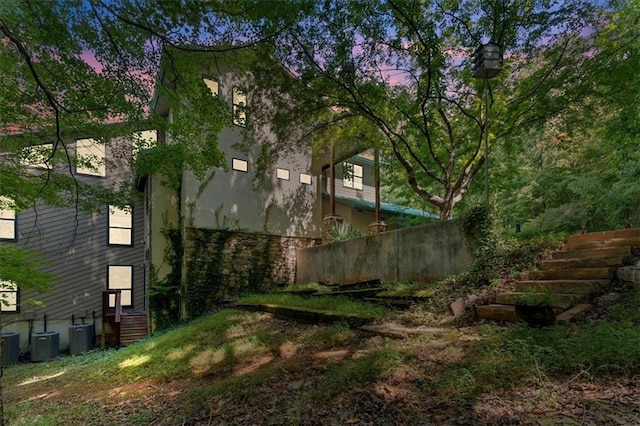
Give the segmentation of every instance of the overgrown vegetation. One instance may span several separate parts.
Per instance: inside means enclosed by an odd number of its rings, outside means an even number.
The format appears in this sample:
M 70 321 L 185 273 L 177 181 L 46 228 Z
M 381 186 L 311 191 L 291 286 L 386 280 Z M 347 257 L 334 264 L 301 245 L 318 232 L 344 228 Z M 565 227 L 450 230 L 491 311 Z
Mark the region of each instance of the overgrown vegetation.
M 359 332 L 341 324 L 314 326 L 282 321 L 263 314 L 224 309 L 118 351 L 96 351 L 83 356 L 65 357 L 49 363 L 23 364 L 5 369 L 7 391 L 7 417 L 11 425 L 56 424 L 166 424 L 233 423 L 241 419 L 248 423 L 285 424 L 356 423 L 421 424 L 446 420 L 467 424 L 514 423 L 504 415 L 516 415 L 524 423 L 540 418 L 537 404 L 511 405 L 508 413 L 489 412 L 486 403 L 522 398 L 519 393 L 531 388 L 547 396 L 540 404 L 553 403 L 562 416 L 548 418 L 579 423 L 581 419 L 609 425 L 623 418 L 626 425 L 640 421 L 637 410 L 591 392 L 588 397 L 595 402 L 584 419 L 563 406 L 562 393 L 552 392 L 556 387 L 593 389 L 611 383 L 613 393 L 630 391 L 615 383 L 640 373 L 640 316 L 637 309 L 640 292 L 636 287 L 619 303 L 609 307 L 607 316 L 595 323 L 537 328 L 515 325 L 507 327 L 482 326 L 462 331 L 452 329 L 444 333 L 394 340 Z M 292 299 L 272 299 L 282 304 Z
M 353 227 L 347 222 L 340 222 L 333 227 L 330 231 L 328 235 L 329 239 L 329 243 L 339 242 L 362 237 L 366 235 L 366 233 L 357 229 Z

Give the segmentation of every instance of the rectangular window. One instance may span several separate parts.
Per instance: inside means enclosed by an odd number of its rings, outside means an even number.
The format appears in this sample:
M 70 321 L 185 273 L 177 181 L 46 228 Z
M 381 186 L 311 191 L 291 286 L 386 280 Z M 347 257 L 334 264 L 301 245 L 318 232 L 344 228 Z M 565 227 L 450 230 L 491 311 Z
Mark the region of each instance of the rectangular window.
M 312 183 L 312 176 L 309 174 L 304 173 L 300 173 L 299 179 L 300 183 L 308 185 L 311 185 Z
M 132 232 L 132 211 L 130 205 L 127 209 L 122 209 L 110 205 L 108 215 L 108 245 L 124 245 L 129 246 L 133 245 Z
M 105 145 L 97 142 L 93 139 L 81 139 L 76 141 L 76 173 L 102 177 L 106 176 L 105 151 Z
M 245 92 L 238 88 L 234 87 L 232 92 L 233 112 L 233 121 L 235 125 L 242 126 L 246 126 L 246 117 L 247 97 Z
M 276 168 L 276 176 L 278 179 L 285 180 L 289 180 L 290 178 L 290 174 L 289 170 L 280 168 Z
M 203 77 L 203 81 L 212 94 L 212 96 L 218 96 L 219 92 L 219 85 L 218 81 L 215 80 L 207 77 Z
M 2 312 L 18 312 L 18 290 L 17 286 L 14 282 L 8 281 L 0 281 L 0 308 Z
M 53 144 L 49 143 L 47 144 L 37 145 L 28 147 L 22 150 L 22 156 L 21 163 L 22 165 L 34 167 L 42 169 L 51 169 L 51 158 L 53 150 Z
M 363 190 L 363 167 L 359 165 L 351 163 L 345 162 L 343 165 L 343 186 L 359 190 Z
M 10 198 L 4 196 L 0 196 L 0 240 L 16 240 L 16 215 L 14 203 Z
M 245 172 L 249 171 L 248 170 L 248 162 L 245 160 L 238 159 L 233 157 L 232 162 L 232 169 L 235 170 Z
M 155 147 L 157 144 L 158 136 L 156 130 L 146 130 L 142 131 L 133 133 L 132 142 L 132 156 L 135 161 L 138 153 L 145 150 Z
M 121 307 L 132 307 L 133 305 L 132 297 L 133 283 L 133 266 L 128 265 L 124 266 L 118 266 L 110 265 L 108 268 L 108 277 L 107 286 L 109 290 L 121 290 Z M 111 308 L 115 307 L 115 295 L 110 295 L 109 302 L 109 307 Z

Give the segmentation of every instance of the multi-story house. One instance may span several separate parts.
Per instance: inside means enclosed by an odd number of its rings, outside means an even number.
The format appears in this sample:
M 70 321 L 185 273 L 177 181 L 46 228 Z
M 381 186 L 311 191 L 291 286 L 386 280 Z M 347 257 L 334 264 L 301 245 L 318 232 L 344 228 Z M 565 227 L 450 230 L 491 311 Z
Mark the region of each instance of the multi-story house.
M 247 291 L 269 290 L 277 283 L 294 283 L 296 250 L 320 243 L 322 238 L 323 216 L 329 214 L 327 156 L 313 151 L 310 138 L 299 144 L 299 135 L 290 135 L 291 141 L 277 140 L 276 145 L 289 147 L 284 155 L 277 155 L 265 163 L 263 152 L 274 152 L 272 144 L 277 134 L 271 122 L 252 123 L 252 111 L 268 109 L 273 93 L 263 88 L 252 87 L 251 75 L 234 69 L 233 56 L 210 54 L 202 73 L 200 84 L 209 89 L 211 98 L 225 102 L 233 123 L 218 134 L 218 146 L 224 154 L 228 170 L 213 168 L 203 177 L 199 178 L 186 167 L 181 171 L 180 182 L 171 188 L 162 184 L 162 177 L 152 173 L 138 177 L 138 188 L 146 194 L 147 200 L 145 244 L 149 253 L 148 273 L 154 295 L 151 301 L 159 324 L 201 314 L 226 297 Z M 373 160 L 363 153 L 337 165 L 335 211 L 354 227 L 365 230 L 374 219 Z M 172 102 L 173 93 L 180 90 L 179 75 L 167 69 L 160 72 L 159 86 L 173 88 L 171 93 L 156 91 L 152 109 L 174 126 L 184 112 L 178 110 L 183 104 Z M 384 218 L 393 215 L 427 215 L 414 209 L 405 209 L 386 203 L 380 206 Z M 171 132 L 159 135 L 159 142 L 169 145 L 173 142 Z M 343 173 L 343 168 L 348 168 L 350 173 Z
M 45 263 L 44 270 L 54 276 L 50 292 L 40 293 L 17 287 L 9 282 L 3 282 L 3 296 L 8 303 L 2 305 L 3 332 L 17 332 L 20 336 L 20 350 L 24 353 L 31 351 L 32 333 L 44 332 L 59 333 L 59 348 L 64 349 L 68 344 L 70 324 L 95 324 L 97 335 L 103 335 L 103 310 L 111 311 L 115 309 L 117 290 L 123 313 L 138 312 L 146 325 L 145 270 L 144 247 L 142 243 L 143 215 L 143 198 L 138 198 L 123 206 L 108 205 L 94 206 L 98 212 L 90 214 L 73 207 L 60 208 L 48 206 L 43 203 L 18 211 L 7 208 L 0 211 L 0 244 L 9 247 L 19 247 L 38 253 Z M 133 177 L 125 153 L 131 153 L 131 141 L 124 138 L 115 138 L 100 144 L 88 135 L 65 141 L 69 155 L 80 161 L 57 163 L 52 159 L 48 162 L 53 146 L 49 141 L 35 142 L 23 149 L 24 159 L 18 160 L 14 154 L 4 153 L 1 161 L 19 161 L 32 174 L 52 173 L 76 179 L 79 183 L 111 188 L 131 184 Z M 146 327 L 142 327 L 142 335 L 146 334 Z M 116 291 L 109 295 L 104 291 Z

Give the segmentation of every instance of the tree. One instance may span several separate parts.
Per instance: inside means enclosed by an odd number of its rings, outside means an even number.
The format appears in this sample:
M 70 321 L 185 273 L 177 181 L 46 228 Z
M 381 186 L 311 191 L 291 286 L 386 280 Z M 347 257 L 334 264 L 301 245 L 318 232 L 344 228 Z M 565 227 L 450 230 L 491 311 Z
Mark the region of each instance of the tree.
M 592 82 L 582 101 L 565 109 L 542 127 L 521 135 L 497 154 L 502 158 L 497 172 L 501 202 L 499 213 L 505 223 L 522 222 L 532 231 L 547 231 L 602 230 L 640 226 L 638 211 L 640 163 L 637 151 L 638 125 L 640 114 L 637 100 L 640 94 L 637 69 L 640 64 L 640 45 L 638 37 L 639 11 L 633 4 L 615 5 L 603 30 L 593 41 L 591 59 L 583 71 Z
M 589 82 L 589 75 L 576 75 L 576 69 L 588 61 L 592 38 L 600 30 L 597 9 L 590 1 L 574 0 L 552 5 L 545 1 L 413 1 L 379 0 L 375 1 L 318 2 L 293 26 L 285 27 L 273 41 L 273 53 L 297 78 L 282 81 L 281 90 L 291 94 L 292 102 L 278 106 L 283 133 L 307 123 L 317 130 L 332 126 L 360 126 L 363 120 L 370 125 L 360 131 L 360 139 L 385 138 L 388 153 L 394 156 L 414 194 L 438 208 L 443 219 L 452 217 L 454 208 L 464 197 L 485 159 L 481 145 L 486 135 L 492 148 L 506 136 L 552 117 L 572 103 L 580 101 Z M 491 83 L 491 116 L 486 118 L 482 112 L 484 82 L 471 78 L 470 56 L 478 45 L 490 41 L 500 44 L 505 52 L 504 72 Z

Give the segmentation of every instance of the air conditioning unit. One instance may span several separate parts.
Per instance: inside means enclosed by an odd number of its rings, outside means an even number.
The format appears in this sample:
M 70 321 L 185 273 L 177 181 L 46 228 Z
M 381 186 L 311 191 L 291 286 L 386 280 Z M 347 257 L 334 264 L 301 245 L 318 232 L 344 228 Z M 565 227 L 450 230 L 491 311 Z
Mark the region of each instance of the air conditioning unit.
M 57 358 L 59 353 L 59 333 L 55 332 L 38 332 L 31 335 L 31 344 L 32 348 L 31 353 L 31 359 L 33 362 L 48 361 Z
M 10 332 L 1 332 L 2 358 L 2 365 L 3 367 L 19 363 L 19 351 L 20 337 L 18 333 Z
M 71 355 L 78 355 L 93 349 L 95 342 L 95 324 L 75 324 L 69 326 L 69 351 Z

